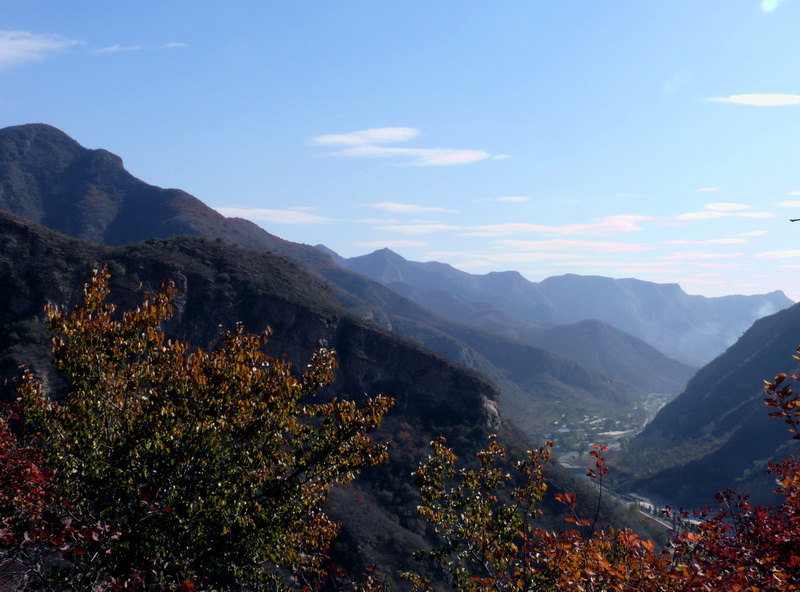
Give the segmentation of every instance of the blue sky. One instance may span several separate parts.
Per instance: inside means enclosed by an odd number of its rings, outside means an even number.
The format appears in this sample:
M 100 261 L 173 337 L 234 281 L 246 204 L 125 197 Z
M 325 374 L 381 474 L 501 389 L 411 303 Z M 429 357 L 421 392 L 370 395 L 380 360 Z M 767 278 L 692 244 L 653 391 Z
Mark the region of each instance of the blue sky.
M 388 246 L 409 259 L 445 261 L 474 274 L 514 268 L 533 280 L 567 272 L 680 283 L 687 292 L 714 295 L 782 290 L 800 300 L 800 221 L 800 208 L 800 0 L 405 1 L 102 2 L 4 1 L 0 37 L 0 126 L 40 122 L 55 125 L 86 146 L 119 153 L 131 173 L 155 185 L 183 188 L 224 213 L 250 218 L 275 235 L 310 244 L 323 243 L 347 257 Z

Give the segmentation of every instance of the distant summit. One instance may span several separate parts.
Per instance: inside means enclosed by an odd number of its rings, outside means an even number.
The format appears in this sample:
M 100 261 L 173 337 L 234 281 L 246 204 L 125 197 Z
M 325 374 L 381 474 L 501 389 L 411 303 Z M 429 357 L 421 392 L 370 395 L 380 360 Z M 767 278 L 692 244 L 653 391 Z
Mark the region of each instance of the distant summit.
M 345 266 L 380 282 L 448 318 L 485 327 L 498 322 L 521 338 L 519 322 L 543 326 L 597 319 L 646 342 L 672 358 L 693 366 L 703 365 L 724 351 L 757 319 L 791 306 L 793 302 L 780 291 L 750 296 L 729 296 L 713 298 L 686 294 L 678 284 L 659 284 L 636 279 L 615 279 L 606 277 L 569 274 L 551 277 L 537 283 L 529 281 L 516 271 L 494 272 L 481 275 L 469 274 L 444 263 L 408 261 L 386 248 L 367 255 L 344 260 Z M 499 320 L 505 314 L 506 321 Z

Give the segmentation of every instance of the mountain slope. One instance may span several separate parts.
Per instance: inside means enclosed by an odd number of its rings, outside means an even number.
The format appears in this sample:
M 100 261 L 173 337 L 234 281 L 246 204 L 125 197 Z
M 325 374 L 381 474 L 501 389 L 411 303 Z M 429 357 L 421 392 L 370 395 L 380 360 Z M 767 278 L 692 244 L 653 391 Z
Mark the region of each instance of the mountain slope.
M 445 434 L 461 455 L 471 455 L 483 444 L 489 431 L 496 431 L 518 454 L 526 444 L 513 426 L 502 424 L 496 410 L 497 388 L 481 376 L 354 316 L 342 307 L 326 285 L 283 257 L 196 237 L 160 239 L 111 248 L 71 238 L 0 211 L 0 357 L 0 400 L 14 396 L 10 379 L 19 375 L 19 363 L 26 363 L 45 376 L 48 388 L 57 393 L 61 385 L 48 368 L 42 310 L 46 302 L 74 305 L 92 268 L 105 264 L 111 273 L 111 298 L 123 308 L 139 305 L 142 290 L 151 291 L 164 281 L 173 280 L 179 289 L 175 317 L 165 326 L 168 334 L 202 346 L 214 340 L 219 331 L 241 321 L 247 331 L 261 331 L 268 322 L 273 331 L 269 346 L 271 352 L 303 365 L 317 344 L 336 348 L 339 365 L 335 384 L 321 396 L 359 397 L 380 392 L 395 397 L 396 404 L 376 436 L 390 444 L 390 462 L 368 471 L 351 487 L 334 491 L 331 512 L 346 525 L 334 553 L 356 572 L 377 562 L 388 575 L 412 566 L 410 551 L 424 545 L 426 532 L 416 513 L 417 496 L 409 478 L 434 437 Z M 585 487 L 556 466 L 548 471 L 555 491 Z M 559 524 L 563 509 L 549 497 L 544 504 L 547 514 L 545 524 Z M 604 507 L 604 521 L 625 522 L 625 518 Z M 594 498 L 584 488 L 584 499 Z
M 68 235 L 110 245 L 119 245 L 151 238 L 166 238 L 181 234 L 223 239 L 238 245 L 272 251 L 305 263 L 325 264 L 330 262 L 329 258 L 311 247 L 285 241 L 266 232 L 252 222 L 236 218 L 226 218 L 196 198 L 179 189 L 164 189 L 150 185 L 134 177 L 124 169 L 122 159 L 108 151 L 87 149 L 56 128 L 43 124 L 29 124 L 0 129 L 0 208 Z
M 553 418 L 563 414 L 561 399 L 573 400 L 566 412 L 577 417 L 587 413 L 614 414 L 631 410 L 632 397 L 604 376 L 519 341 L 477 331 L 440 318 L 361 275 L 336 267 L 330 256 L 308 246 L 285 241 L 242 219 L 227 219 L 184 191 L 156 188 L 135 178 L 123 168 L 121 159 L 103 150 L 88 150 L 55 128 L 35 124 L 0 129 L 0 207 L 77 237 L 113 245 L 180 234 L 220 238 L 235 244 L 281 254 L 330 282 L 336 298 L 356 314 L 402 334 L 490 377 L 503 389 L 502 404 L 515 413 L 526 410 L 522 427 L 531 435 L 540 435 Z
M 761 475 L 766 462 L 786 457 L 789 448 L 800 454 L 800 444 L 791 444 L 783 424 L 767 415 L 768 410 L 763 401 L 763 379 L 772 379 L 778 372 L 796 371 L 797 363 L 791 356 L 800 343 L 800 304 L 759 320 L 727 351 L 699 371 L 682 394 L 662 409 L 655 418 L 631 444 L 629 452 L 618 463 L 629 473 L 632 487 L 679 505 L 704 505 L 716 491 L 735 486 L 763 501 L 775 486 Z
M 556 354 L 573 359 L 585 366 L 595 369 L 627 386 L 627 390 L 663 393 L 680 393 L 697 369 L 667 357 L 647 343 L 596 319 L 575 322 L 537 330 L 528 334 L 526 340 Z
M 632 279 L 615 279 L 596 276 L 565 275 L 548 278 L 538 283 L 530 282 L 516 272 L 498 272 L 481 275 L 468 274 L 441 263 L 408 261 L 386 248 L 367 255 L 344 260 L 345 266 L 387 285 L 443 316 L 499 331 L 510 331 L 522 337 L 521 331 L 528 331 L 535 327 L 597 319 L 645 341 L 668 356 L 691 366 L 702 365 L 720 353 L 758 318 L 791 305 L 791 301 L 781 292 L 752 296 L 731 296 L 715 298 L 688 295 L 676 284 L 659 284 Z
M 537 285 L 549 299 L 559 303 L 559 311 L 565 322 L 574 322 L 588 318 L 596 318 L 644 340 L 677 360 L 694 365 L 701 365 L 716 357 L 735 341 L 757 319 L 790 306 L 792 302 L 780 291 L 761 295 L 745 296 L 737 295 L 711 298 L 687 294 L 676 284 L 659 284 L 633 279 L 616 279 L 568 274 L 545 279 Z
M 320 343 L 336 349 L 339 366 L 334 386 L 322 395 L 359 399 L 365 394 L 385 393 L 397 400 L 377 437 L 391 442 L 391 462 L 373 470 L 353 488 L 336 492 L 334 507 L 338 518 L 349 524 L 346 539 L 359 542 L 342 552 L 369 564 L 379 552 L 395 557 L 386 568 L 410 561 L 408 549 L 417 548 L 422 540 L 413 498 L 397 497 L 411 488 L 409 477 L 434 437 L 443 434 L 465 454 L 474 453 L 492 430 L 517 443 L 515 430 L 501 426 L 496 409 L 497 389 L 484 378 L 416 345 L 361 320 L 346 311 L 323 284 L 296 265 L 269 253 L 237 248 L 221 242 L 185 236 L 110 248 L 72 239 L 0 211 L 0 353 L 0 400 L 15 396 L 9 380 L 19 376 L 19 364 L 26 363 L 45 376 L 50 389 L 57 391 L 60 387 L 47 362 L 48 343 L 44 333 L 42 313 L 45 303 L 75 304 L 92 268 L 106 264 L 112 276 L 111 299 L 125 308 L 139 305 L 142 290 L 150 291 L 169 279 L 177 284 L 176 314 L 166 327 L 167 333 L 203 346 L 214 340 L 220 330 L 241 321 L 248 331 L 261 332 L 268 323 L 273 330 L 268 349 L 302 366 Z M 359 516 L 367 510 L 374 521 L 369 525 L 392 537 L 380 545 L 370 545 L 371 531 L 358 530 Z M 556 483 L 564 476 L 556 472 Z M 374 501 L 380 493 L 384 502 Z
M 341 260 L 348 268 L 380 281 L 392 289 L 444 317 L 522 341 L 575 361 L 603 373 L 629 392 L 645 395 L 651 392 L 674 394 L 680 392 L 695 369 L 669 358 L 650 345 L 607 324 L 591 319 L 579 322 L 545 327 L 512 315 L 514 294 L 524 294 L 535 286 L 515 272 L 488 274 L 484 276 L 468 274 L 441 263 L 421 263 L 408 261 L 386 248 L 368 255 Z M 556 315 L 556 306 L 551 306 L 547 314 Z M 534 298 L 546 298 L 542 293 L 534 294 Z M 335 255 L 331 250 L 318 246 L 327 253 Z M 420 286 L 433 286 L 430 290 Z

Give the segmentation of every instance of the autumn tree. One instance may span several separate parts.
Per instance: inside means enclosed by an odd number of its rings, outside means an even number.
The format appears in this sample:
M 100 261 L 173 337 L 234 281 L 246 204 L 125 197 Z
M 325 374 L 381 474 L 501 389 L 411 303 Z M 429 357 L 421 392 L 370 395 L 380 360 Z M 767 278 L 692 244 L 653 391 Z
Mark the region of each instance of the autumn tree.
M 74 532 L 90 526 L 87 536 L 71 536 L 52 548 L 50 565 L 27 585 L 44 588 L 59 580 L 73 590 L 132 589 L 276 589 L 311 576 L 322 567 L 324 552 L 338 529 L 322 510 L 331 486 L 350 482 L 362 466 L 379 464 L 386 458 L 386 450 L 367 436 L 381 421 L 393 401 L 385 397 L 368 398 L 361 406 L 342 400 L 316 401 L 315 392 L 332 383 L 335 367 L 333 351 L 318 349 L 301 375 L 293 372 L 289 363 L 262 353 L 269 332 L 259 336 L 246 333 L 241 326 L 221 335 L 217 344 L 206 351 L 166 337 L 160 325 L 171 316 L 175 288 L 168 284 L 135 309 L 118 314 L 108 301 L 108 273 L 100 270 L 85 287 L 83 300 L 71 312 L 51 305 L 47 310 L 55 365 L 70 384 L 65 396 L 53 400 L 35 374 L 26 372 L 20 384 L 20 407 L 36 437 L 37 464 L 48 475 L 49 505 L 45 511 L 68 523 Z
M 516 465 L 523 483 L 514 487 L 515 477 L 503 469 L 506 452 L 494 439 L 478 454 L 475 468 L 457 467 L 457 458 L 442 439 L 433 443 L 433 452 L 414 475 L 422 497 L 419 513 L 432 525 L 440 541 L 433 549 L 416 553 L 417 558 L 430 561 L 442 569 L 451 588 L 459 592 L 573 591 L 588 592 L 706 592 L 719 590 L 791 592 L 800 589 L 800 461 L 794 457 L 770 466 L 769 471 L 775 475 L 781 502 L 773 507 L 752 507 L 747 498 L 728 490 L 717 495 L 719 510 L 706 509 L 696 513 L 680 512 L 683 528 L 664 549 L 657 549 L 652 541 L 643 540 L 629 530 L 606 529 L 595 533 L 597 514 L 591 519 L 578 515 L 575 495 L 565 491 L 554 496 L 567 507 L 567 519 L 575 527 L 556 532 L 537 528 L 538 505 L 547 489 L 542 470 L 549 459 L 550 445 L 528 453 L 528 457 Z M 765 399 L 772 415 L 786 422 L 793 439 L 800 439 L 800 396 L 785 373 L 765 385 Z M 591 451 L 596 463 L 586 471 L 597 482 L 600 498 L 606 471 L 602 446 Z M 404 575 L 417 592 L 432 590 L 430 582 L 415 572 Z

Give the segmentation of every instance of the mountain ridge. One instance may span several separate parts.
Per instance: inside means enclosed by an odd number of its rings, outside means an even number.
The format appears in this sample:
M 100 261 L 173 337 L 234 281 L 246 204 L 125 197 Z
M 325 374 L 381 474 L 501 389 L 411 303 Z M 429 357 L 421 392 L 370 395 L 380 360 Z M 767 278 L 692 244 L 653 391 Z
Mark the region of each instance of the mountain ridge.
M 336 266 L 330 256 L 312 247 L 286 241 L 245 220 L 224 217 L 195 197 L 176 189 L 162 189 L 143 182 L 125 171 L 121 159 L 101 150 L 88 150 L 56 128 L 32 124 L 0 130 L 0 208 L 17 213 L 38 212 L 39 222 L 72 236 L 112 245 L 182 234 L 221 239 L 246 248 L 257 248 L 288 258 L 329 283 L 337 298 L 356 314 L 437 351 L 452 355 L 456 361 L 491 376 L 505 392 L 500 402 L 514 412 L 536 401 L 539 409 L 521 425 L 528 435 L 539 435 L 562 411 L 551 401 L 569 393 L 580 406 L 570 411 L 578 416 L 584 413 L 623 413 L 633 405 L 632 397 L 598 371 L 578 367 L 574 361 L 561 358 L 539 348 L 445 321 L 367 278 Z M 548 364 L 525 364 L 518 361 L 523 352 L 529 359 L 548 360 Z M 502 355 L 503 348 L 515 353 L 513 360 Z M 477 350 L 490 354 L 491 361 Z
M 633 278 L 621 279 L 570 274 L 549 277 L 539 282 L 530 282 L 517 272 L 493 272 L 481 275 L 463 272 L 441 262 L 410 262 L 387 248 L 369 254 L 343 260 L 346 267 L 392 287 L 418 302 L 458 321 L 470 312 L 465 302 L 481 309 L 492 308 L 525 323 L 543 326 L 577 322 L 594 318 L 609 324 L 646 342 L 671 358 L 696 367 L 708 362 L 730 345 L 759 317 L 789 306 L 793 303 L 779 290 L 762 295 L 748 296 L 736 295 L 710 298 L 686 294 L 678 284 L 658 284 Z M 455 308 L 441 303 L 441 292 L 456 295 L 461 300 Z M 473 310 L 471 314 L 478 317 L 479 311 Z

